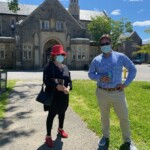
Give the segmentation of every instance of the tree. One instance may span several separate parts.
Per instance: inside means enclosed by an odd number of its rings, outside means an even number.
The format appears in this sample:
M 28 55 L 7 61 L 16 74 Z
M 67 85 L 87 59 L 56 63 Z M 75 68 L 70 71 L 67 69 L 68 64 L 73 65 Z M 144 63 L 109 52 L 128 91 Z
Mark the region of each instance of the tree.
M 138 51 L 137 52 L 137 53 L 141 53 L 150 54 L 150 44 L 145 44 L 147 45 L 140 46 Z
M 96 16 L 98 17 L 93 18 L 92 16 L 91 20 L 92 18 L 92 22 L 88 24 L 88 29 L 90 33 L 90 35 L 91 33 L 95 41 L 98 41 L 100 37 L 104 34 L 109 34 L 111 29 L 111 22 L 108 18 L 104 17 Z
M 127 19 L 123 18 L 117 21 L 113 20 L 111 20 L 111 39 L 112 37 L 113 48 L 115 48 L 119 46 L 122 42 L 122 41 L 126 40 L 130 40 L 131 39 L 127 36 L 125 36 L 129 33 L 133 32 L 133 26 L 132 28 L 131 22 L 127 21 Z
M 8 3 L 9 10 L 10 10 L 15 13 L 17 13 L 18 10 L 20 10 L 18 2 L 18 0 L 12 0 L 9 2 Z
M 92 18 L 92 19 L 91 23 L 88 24 L 88 28 L 89 32 L 93 35 L 95 41 L 99 41 L 99 38 L 104 34 L 110 34 L 112 39 L 112 47 L 115 48 L 122 42 L 120 41 L 125 39 L 123 38 L 122 40 L 121 35 L 122 34 L 129 33 L 133 31 L 133 26 L 132 28 L 131 22 L 127 21 L 128 20 L 123 18 L 117 21 L 111 19 L 104 16 L 97 16 L 99 17 Z

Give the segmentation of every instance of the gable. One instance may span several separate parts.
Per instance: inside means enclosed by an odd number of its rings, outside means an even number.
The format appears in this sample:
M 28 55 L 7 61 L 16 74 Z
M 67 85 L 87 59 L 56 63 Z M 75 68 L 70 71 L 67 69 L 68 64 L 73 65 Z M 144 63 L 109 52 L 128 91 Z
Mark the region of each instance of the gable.
M 103 15 L 107 16 L 107 15 L 104 11 L 100 12 L 93 11 L 89 10 L 80 10 L 80 20 L 85 21 L 91 21 L 91 17 L 101 16 L 105 16 Z M 28 16 L 29 15 L 37 8 L 39 7 L 36 5 L 23 4 L 19 4 L 19 6 L 20 10 L 18 11 L 17 12 L 18 15 Z M 16 14 L 14 13 L 10 10 L 9 11 L 8 4 L 9 3 L 4 2 L 0 2 L 0 14 L 5 14 L 12 15 Z M 67 11 L 68 13 L 68 9 L 66 9 Z
M 73 16 L 68 13 L 68 12 L 61 4 L 58 0 L 45 0 L 42 4 L 33 11 L 21 24 L 24 24 L 28 19 L 33 18 L 34 15 L 35 19 L 40 20 L 38 19 L 44 20 L 48 20 L 52 18 L 54 18 L 54 19 L 68 22 L 69 20 L 69 23 L 75 25 L 79 27 L 77 28 L 81 28 L 80 24 L 75 20 Z

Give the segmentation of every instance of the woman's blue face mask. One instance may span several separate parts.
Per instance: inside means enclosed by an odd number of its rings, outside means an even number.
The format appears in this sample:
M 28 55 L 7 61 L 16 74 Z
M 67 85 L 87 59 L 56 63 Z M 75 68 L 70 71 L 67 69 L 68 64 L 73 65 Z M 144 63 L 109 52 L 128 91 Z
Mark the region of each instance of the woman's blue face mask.
M 58 63 L 62 63 L 64 60 L 65 59 L 63 55 L 58 55 L 56 56 L 56 60 Z

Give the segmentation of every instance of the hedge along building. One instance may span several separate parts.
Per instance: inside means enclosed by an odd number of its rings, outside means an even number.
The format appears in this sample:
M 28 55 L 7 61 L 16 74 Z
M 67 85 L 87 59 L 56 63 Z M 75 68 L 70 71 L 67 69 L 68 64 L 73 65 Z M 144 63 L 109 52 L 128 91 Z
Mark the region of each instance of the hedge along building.
M 58 44 L 62 44 L 64 48 L 68 53 L 67 58 L 65 62 L 71 69 L 83 69 L 85 65 L 90 63 L 94 56 L 95 56 L 99 53 L 98 49 L 98 45 L 94 44 L 91 40 L 91 36 L 87 30 L 87 24 L 91 21 L 91 17 L 100 16 L 107 16 L 105 12 L 98 12 L 86 10 L 80 10 L 78 0 L 70 0 L 69 9 L 65 9 L 58 0 L 45 0 L 42 4 L 38 6 L 30 5 L 19 5 L 20 9 L 16 14 L 12 12 L 8 9 L 8 4 L 4 2 L 0 2 L 0 64 L 5 68 L 13 68 L 32 69 L 36 69 L 41 68 L 48 62 L 51 49 L 53 45 Z

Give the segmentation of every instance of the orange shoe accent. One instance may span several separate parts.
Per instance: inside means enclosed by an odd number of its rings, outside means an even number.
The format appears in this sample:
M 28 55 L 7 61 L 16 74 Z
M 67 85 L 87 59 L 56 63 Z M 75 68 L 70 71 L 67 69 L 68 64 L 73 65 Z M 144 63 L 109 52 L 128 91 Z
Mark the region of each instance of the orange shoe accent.
M 68 134 L 62 129 L 58 128 L 58 132 L 60 136 L 64 138 L 68 138 Z
M 54 147 L 54 143 L 51 137 L 46 137 L 45 140 L 45 144 L 49 147 Z

